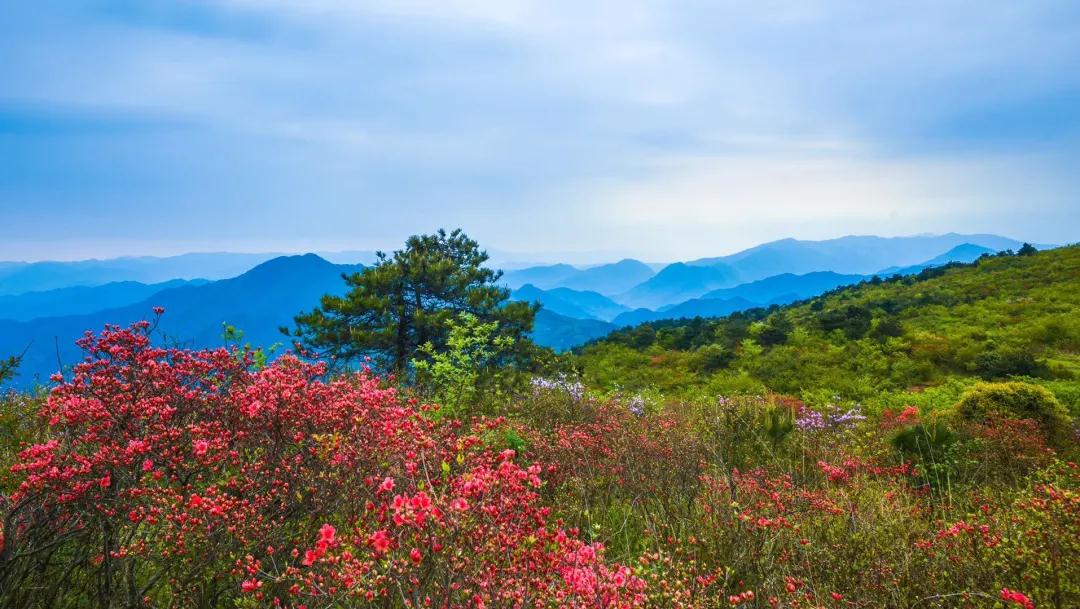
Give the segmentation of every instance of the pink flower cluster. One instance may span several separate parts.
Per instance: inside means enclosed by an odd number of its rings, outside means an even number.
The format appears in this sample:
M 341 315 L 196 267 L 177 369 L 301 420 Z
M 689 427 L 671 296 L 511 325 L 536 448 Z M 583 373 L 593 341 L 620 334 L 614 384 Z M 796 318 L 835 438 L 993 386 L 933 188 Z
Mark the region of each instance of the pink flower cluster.
M 4 530 L 4 544 L 16 554 L 36 544 L 60 543 L 85 572 L 78 579 L 121 590 L 150 581 L 146 596 L 165 595 L 179 604 L 197 604 L 203 583 L 227 575 L 235 578 L 234 590 L 254 602 L 276 607 L 324 606 L 348 601 L 411 598 L 410 604 L 453 608 L 524 606 L 544 598 L 565 607 L 629 608 L 641 605 L 644 584 L 624 566 L 605 562 L 601 546 L 584 543 L 552 517 L 538 493 L 547 467 L 511 450 L 490 450 L 481 438 L 506 424 L 501 420 L 481 421 L 466 431 L 459 422 L 429 416 L 433 408 L 404 401 L 380 379 L 364 373 L 323 381 L 324 369 L 287 355 L 259 370 L 243 352 L 232 350 L 192 351 L 154 347 L 145 322 L 128 329 L 113 328 L 81 340 L 88 357 L 53 390 L 42 412 L 54 432 L 48 441 L 25 448 L 13 469 L 23 479 L 8 499 L 12 525 Z

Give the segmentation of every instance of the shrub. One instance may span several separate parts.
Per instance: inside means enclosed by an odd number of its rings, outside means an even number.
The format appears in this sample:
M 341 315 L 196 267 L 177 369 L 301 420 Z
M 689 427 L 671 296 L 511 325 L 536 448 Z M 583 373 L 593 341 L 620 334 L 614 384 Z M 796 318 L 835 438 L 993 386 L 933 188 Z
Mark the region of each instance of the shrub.
M 897 319 L 890 317 L 878 319 L 870 334 L 875 338 L 882 340 L 889 338 L 897 338 L 903 336 L 904 332 L 903 327 Z
M 1037 359 L 1029 352 L 1025 350 L 1009 349 L 991 349 L 978 355 L 971 365 L 972 370 L 983 379 L 988 380 L 1002 379 L 1013 376 L 1045 377 L 1048 373 L 1048 369 L 1045 363 Z
M 694 370 L 707 374 L 729 367 L 735 358 L 735 354 L 730 350 L 718 344 L 711 344 L 698 348 L 694 353 L 690 364 Z
M 47 427 L 36 414 L 40 410 L 42 399 L 39 395 L 10 392 L 0 392 L 0 495 L 13 492 L 18 483 L 18 475 L 10 471 L 11 467 L 16 461 L 19 450 L 26 444 L 38 441 L 44 437 Z
M 632 607 L 643 584 L 624 567 L 604 562 L 602 546 L 587 543 L 549 518 L 550 509 L 541 503 L 543 464 L 526 462 L 512 450 L 491 451 L 481 438 L 502 425 L 497 419 L 465 428 L 457 421 L 431 416 L 435 407 L 417 407 L 365 371 L 323 381 L 324 368 L 286 356 L 256 371 L 249 355 L 233 350 L 191 351 L 153 347 L 144 321 L 130 329 L 111 328 L 81 341 L 88 358 L 51 392 L 41 412 L 51 429 L 47 439 L 23 449 L 13 470 L 22 478 L 13 494 L 0 496 L 0 607 L 98 606 L 103 607 L 338 606 L 355 602 L 388 606 L 497 607 L 542 601 L 568 607 Z
M 959 439 L 956 433 L 952 430 L 939 417 L 927 421 L 917 422 L 900 428 L 891 437 L 892 446 L 907 458 L 921 465 L 921 471 L 925 482 L 936 488 L 945 484 L 951 475 L 954 467 L 952 451 Z
M 1041 386 L 1020 382 L 1007 382 L 1005 383 L 979 383 L 967 390 L 956 405 L 956 411 L 962 419 L 977 423 L 984 423 L 996 418 L 1033 419 L 1051 441 L 1065 441 L 1070 432 L 1070 418 L 1066 409 L 1051 392 Z
M 873 319 L 872 312 L 865 307 L 858 305 L 850 305 L 841 308 L 823 311 L 818 317 L 821 328 L 825 331 L 842 330 L 846 337 L 853 340 L 863 337 L 870 329 Z
M 997 606 L 1080 607 L 1080 467 L 1049 450 L 1038 413 L 1057 411 L 1038 388 L 1020 383 L 976 386 L 960 400 L 964 384 L 882 397 L 880 413 L 823 393 L 813 409 L 797 399 L 752 389 L 727 398 L 704 392 L 693 402 L 623 389 L 606 397 L 569 375 L 535 379 L 502 418 L 475 418 L 464 424 L 433 405 L 422 405 L 367 371 L 327 378 L 323 368 L 286 355 L 262 367 L 251 352 L 232 349 L 193 351 L 155 348 L 142 324 L 83 340 L 89 357 L 48 395 L 37 424 L 21 425 L 32 400 L 10 407 L 20 448 L 7 455 L 15 469 L 0 490 L 0 607 L 282 607 L 383 607 L 387 609 L 605 609 L 828 608 Z M 454 373 L 432 381 L 432 389 L 469 386 Z
M 757 339 L 760 345 L 764 347 L 769 347 L 784 344 L 788 341 L 789 336 L 793 330 L 794 326 L 790 319 L 783 315 L 775 315 L 770 317 L 768 323 L 762 323 L 760 327 L 757 331 Z

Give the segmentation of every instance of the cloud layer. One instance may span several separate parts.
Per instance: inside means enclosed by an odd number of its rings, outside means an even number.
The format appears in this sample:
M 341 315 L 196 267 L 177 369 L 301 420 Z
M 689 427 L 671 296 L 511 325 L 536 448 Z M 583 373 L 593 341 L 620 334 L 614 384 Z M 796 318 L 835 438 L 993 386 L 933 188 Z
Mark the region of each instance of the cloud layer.
M 12 2 L 0 32 L 0 205 L 0 258 L 58 258 L 197 250 L 358 249 L 393 246 L 409 233 L 460 225 L 493 248 L 517 251 L 631 253 L 660 260 L 715 255 L 770 238 L 980 230 L 1047 242 L 1075 241 L 1080 220 L 1080 10 L 1072 2 L 760 2 L 573 2 L 244 0 L 162 1 Z

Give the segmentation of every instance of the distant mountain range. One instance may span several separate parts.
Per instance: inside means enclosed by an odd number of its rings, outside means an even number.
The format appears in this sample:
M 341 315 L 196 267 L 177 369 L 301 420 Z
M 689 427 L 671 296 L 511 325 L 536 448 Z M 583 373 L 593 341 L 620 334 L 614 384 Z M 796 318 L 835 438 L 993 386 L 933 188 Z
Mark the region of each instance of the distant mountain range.
M 652 277 L 656 273 L 648 264 L 632 259 L 625 259 L 615 263 L 600 265 L 582 269 L 566 264 L 546 265 L 508 271 L 504 274 L 503 281 L 507 286 L 516 289 L 528 284 L 543 289 L 562 287 L 578 290 L 594 291 L 607 295 L 617 294 L 627 291 Z
M 0 295 L 0 320 L 26 321 L 37 318 L 83 314 L 133 304 L 164 290 L 189 285 L 201 285 L 208 282 L 204 279 L 188 280 L 174 279 L 163 283 L 148 284 L 132 281 L 113 282 L 98 286 L 75 286 L 43 291 L 28 292 L 15 295 Z
M 74 287 L 1 298 L 10 311 L 24 311 L 33 300 L 44 310 L 72 313 L 24 320 L 0 319 L 0 354 L 24 354 L 15 386 L 26 387 L 46 381 L 51 374 L 80 360 L 82 356 L 74 342 L 88 330 L 97 332 L 107 324 L 125 325 L 153 317 L 153 306 L 166 307 L 157 331 L 167 343 L 198 347 L 222 345 L 224 323 L 243 331 L 242 342 L 267 347 L 285 341 L 278 328 L 292 325 L 294 315 L 317 306 L 323 294 L 341 294 L 347 287 L 341 276 L 363 270 L 361 265 L 335 265 L 313 254 L 273 258 L 234 278 L 213 281 L 177 281 L 150 285 L 133 282 L 89 287 Z M 537 314 L 533 338 L 540 344 L 562 350 L 608 334 L 617 326 L 597 319 L 579 319 L 544 308 Z M 531 286 L 515 293 L 522 300 L 544 300 L 558 310 L 562 301 L 577 315 L 613 316 L 626 309 L 595 292 L 581 292 L 564 288 L 554 290 L 552 296 Z M 98 308 L 103 304 L 132 299 L 144 292 L 152 292 L 143 298 L 117 306 Z
M 654 272 L 651 266 L 633 259 L 582 269 L 566 264 L 545 265 L 517 269 L 504 273 L 504 283 L 515 290 L 527 284 L 543 290 L 565 287 L 577 290 L 598 292 L 631 309 L 642 308 L 658 309 L 701 297 L 713 290 L 729 288 L 779 275 L 804 275 L 821 272 L 830 272 L 842 275 L 869 275 L 886 272 L 914 272 L 949 260 L 970 261 L 983 253 L 1020 248 L 1023 242 L 997 235 L 949 233 L 945 235 L 925 235 L 905 237 L 850 236 L 821 241 L 787 239 L 770 242 L 730 255 L 669 264 Z
M 107 283 L 131 281 L 150 284 L 163 282 L 175 279 L 192 279 L 201 278 L 211 280 L 237 276 L 257 265 L 282 254 L 206 253 L 195 253 L 169 257 L 128 257 L 111 259 L 62 262 L 49 261 L 28 263 L 8 262 L 0 266 L 0 295 L 9 295 L 35 291 L 43 291 L 76 286 L 99 286 Z
M 503 284 L 514 290 L 525 285 L 531 285 L 543 289 L 547 289 L 561 286 L 562 282 L 581 271 L 570 264 L 554 264 L 529 267 L 521 269 L 506 271 L 502 278 Z
M 577 319 L 555 313 L 549 310 L 542 309 L 536 314 L 532 339 L 537 343 L 559 351 L 563 351 L 597 338 L 605 336 L 618 327 L 613 324 L 593 319 Z
M 800 275 L 786 273 L 747 283 L 731 288 L 713 290 L 703 295 L 702 299 L 729 299 L 740 298 L 760 304 L 785 304 L 817 295 L 840 286 L 856 283 L 868 278 L 864 275 L 848 274 L 841 274 L 829 271 L 820 271 Z
M 703 317 L 722 317 L 738 311 L 759 307 L 763 304 L 736 297 L 729 299 L 691 299 L 661 311 L 641 308 L 621 314 L 614 319 L 612 323 L 618 327 L 630 326 L 662 319 L 673 319 Z
M 46 378 L 61 363 L 69 365 L 81 357 L 72 342 L 87 330 L 98 331 L 107 323 L 124 324 L 150 317 L 154 305 L 168 309 L 159 328 L 165 335 L 185 344 L 208 346 L 220 344 L 223 322 L 239 328 L 251 344 L 266 346 L 282 340 L 277 327 L 291 324 L 295 313 L 313 308 L 324 293 L 341 293 L 346 287 L 340 275 L 363 269 L 360 265 L 334 264 L 314 254 L 265 258 L 268 254 L 192 254 L 173 257 L 37 263 L 0 262 L 0 357 L 26 351 L 20 384 Z M 954 261 L 969 262 L 984 254 L 1022 246 L 1020 242 L 995 235 L 950 235 L 895 238 L 849 237 L 817 242 L 788 239 L 769 243 L 729 256 L 668 264 L 655 273 L 651 266 L 632 259 L 585 268 L 563 264 L 536 266 L 506 272 L 503 282 L 512 287 L 511 299 L 542 303 L 532 336 L 538 343 L 562 350 L 604 335 L 618 327 L 671 318 L 721 316 L 749 308 L 794 302 L 878 275 L 905 274 Z M 345 252 L 339 259 L 363 258 L 366 252 Z
M 628 310 L 628 307 L 619 304 L 595 291 L 581 291 L 563 287 L 547 290 L 543 290 L 531 284 L 527 284 L 511 292 L 511 299 L 530 302 L 539 302 L 547 310 L 562 315 L 578 319 L 593 319 L 607 321 Z
M 642 285 L 635 287 L 633 296 L 621 295 L 614 297 L 623 302 L 652 299 L 655 303 L 692 295 L 674 304 L 666 304 L 654 308 L 640 307 L 620 313 L 613 318 L 601 317 L 583 308 L 569 304 L 562 298 L 556 299 L 550 294 L 556 290 L 546 291 L 530 286 L 529 300 L 537 301 L 564 315 L 581 319 L 600 319 L 621 327 L 665 319 L 724 316 L 734 312 L 752 308 L 786 304 L 813 297 L 841 286 L 859 283 L 876 275 L 913 274 L 927 268 L 953 262 L 971 262 L 984 254 L 996 252 L 990 248 L 964 243 L 919 264 L 902 267 L 890 267 L 871 274 L 843 274 L 830 271 L 819 271 L 802 274 L 784 273 L 730 287 L 704 291 L 709 281 L 729 281 L 731 268 L 721 263 L 701 268 L 681 263 L 670 265 Z
M 1023 242 L 997 235 L 948 233 L 944 235 L 927 235 L 902 237 L 850 236 L 820 241 L 785 239 L 766 243 L 728 256 L 698 259 L 689 264 L 708 266 L 722 264 L 734 268 L 743 282 L 751 281 L 785 273 L 804 274 L 819 271 L 830 271 L 846 274 L 871 274 L 888 267 L 903 267 L 922 263 L 959 245 L 970 244 L 985 247 L 995 252 L 1007 249 L 1018 249 Z
M 675 304 L 701 295 L 714 289 L 736 285 L 738 281 L 737 271 L 726 265 L 720 264 L 701 266 L 682 263 L 675 263 L 669 265 L 647 280 L 624 293 L 617 296 L 616 300 L 629 306 L 655 308 L 670 304 Z
M 0 295 L 12 295 L 35 291 L 43 291 L 76 286 L 96 286 L 117 282 L 135 282 L 154 284 L 177 279 L 197 279 L 214 280 L 235 277 L 268 260 L 288 255 L 281 253 L 221 253 L 194 253 L 165 257 L 146 256 L 72 261 L 17 262 L 11 261 L 0 262 Z M 319 253 L 321 257 L 343 264 L 352 264 L 374 260 L 374 253 L 365 251 Z
M 80 360 L 82 356 L 73 342 L 88 330 L 99 331 L 106 324 L 124 325 L 153 317 L 152 307 L 166 307 L 157 330 L 171 342 L 194 346 L 217 346 L 222 344 L 223 324 L 229 324 L 244 332 L 243 341 L 266 347 L 284 340 L 278 329 L 282 326 L 291 326 L 295 314 L 316 307 L 323 293 L 341 294 L 346 287 L 341 274 L 356 272 L 364 267 L 351 265 L 334 265 L 313 254 L 300 256 L 279 257 L 263 263 L 236 277 L 199 285 L 186 285 L 161 291 L 138 303 L 86 314 L 40 318 L 29 321 L 0 321 L 0 353 L 13 354 L 25 353 L 16 383 L 23 386 L 45 380 L 62 365 L 68 366 Z
M 971 263 L 984 254 L 991 254 L 1001 251 L 970 243 L 963 243 L 940 255 L 919 264 L 903 267 L 891 267 L 881 270 L 877 274 L 883 276 L 898 274 L 904 275 L 917 273 L 926 268 L 943 265 L 952 262 Z
M 559 286 L 577 290 L 586 290 L 598 292 L 602 294 L 618 294 L 626 291 L 652 278 L 656 273 L 651 267 L 642 262 L 631 259 L 624 259 L 615 263 L 596 266 L 581 270 L 563 280 Z

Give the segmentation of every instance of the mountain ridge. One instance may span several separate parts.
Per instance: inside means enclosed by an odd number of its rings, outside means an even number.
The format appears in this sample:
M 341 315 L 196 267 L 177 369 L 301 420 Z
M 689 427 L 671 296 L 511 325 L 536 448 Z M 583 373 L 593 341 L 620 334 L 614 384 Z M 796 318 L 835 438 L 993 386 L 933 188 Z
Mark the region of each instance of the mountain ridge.
M 625 306 L 619 304 L 598 292 L 574 290 L 570 288 L 562 287 L 543 290 L 531 284 L 526 284 L 510 293 L 511 300 L 520 300 L 530 302 L 539 302 L 547 309 L 561 315 L 579 319 L 597 319 L 603 321 L 610 321 L 617 315 L 627 310 Z
M 1060 381 L 1080 378 L 1080 325 L 1071 313 L 1080 307 L 1080 244 L 1024 255 L 996 254 L 973 262 L 929 268 L 914 276 L 876 277 L 785 306 L 741 312 L 727 317 L 699 320 L 666 320 L 624 328 L 578 349 L 587 378 L 600 378 L 630 389 L 640 375 L 663 380 L 665 390 L 676 391 L 707 385 L 715 390 L 728 387 L 757 391 L 770 390 L 804 397 L 837 395 L 856 400 L 890 391 L 922 393 L 925 388 L 957 380 L 968 382 L 1021 378 L 1061 389 Z M 1080 395 L 1070 390 L 1058 396 L 1080 414 Z M 945 399 L 955 401 L 955 395 L 946 391 Z
M 697 266 L 678 262 L 667 266 L 649 279 L 615 298 L 616 302 L 629 306 L 653 308 L 683 301 L 700 296 L 710 290 L 733 285 L 737 280 L 737 274 L 733 269 L 725 265 Z
M 942 235 L 920 236 L 881 237 L 872 235 L 853 235 L 817 241 L 788 238 L 765 243 L 727 256 L 695 259 L 688 264 L 710 266 L 716 264 L 725 264 L 736 269 L 744 281 L 751 281 L 787 272 L 798 274 L 820 271 L 831 271 L 844 274 L 871 274 L 888 267 L 902 267 L 918 264 L 964 243 L 979 245 L 997 251 L 1020 248 L 1022 241 L 991 234 L 973 234 L 947 233 Z
M 187 280 L 183 279 L 173 279 L 161 283 L 147 284 L 134 281 L 112 282 L 96 286 L 73 286 L 42 291 L 36 291 L 7 295 L 0 295 L 0 319 L 23 321 L 44 317 L 57 317 L 87 313 L 119 307 L 134 303 L 149 297 L 157 292 L 186 285 L 201 285 L 209 282 L 204 279 Z
M 24 387 L 36 380 L 43 381 L 58 368 L 58 361 L 69 365 L 81 358 L 73 342 L 88 330 L 97 331 L 107 324 L 125 325 L 153 317 L 153 307 L 162 306 L 166 311 L 159 321 L 158 334 L 174 342 L 208 347 L 222 344 L 223 324 L 232 325 L 244 333 L 244 341 L 255 345 L 268 346 L 285 340 L 278 328 L 292 325 L 294 315 L 318 305 L 321 296 L 328 293 L 342 294 L 347 287 L 341 275 L 363 269 L 361 265 L 334 265 L 313 254 L 275 258 L 265 262 L 236 277 L 194 286 L 186 285 L 163 290 L 142 301 L 122 307 L 78 315 L 39 318 L 28 321 L 0 321 L 0 353 L 25 353 L 16 382 Z

